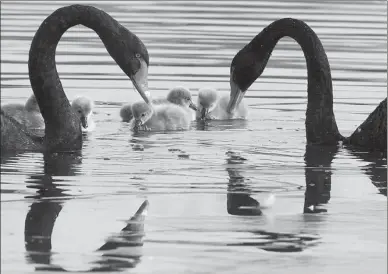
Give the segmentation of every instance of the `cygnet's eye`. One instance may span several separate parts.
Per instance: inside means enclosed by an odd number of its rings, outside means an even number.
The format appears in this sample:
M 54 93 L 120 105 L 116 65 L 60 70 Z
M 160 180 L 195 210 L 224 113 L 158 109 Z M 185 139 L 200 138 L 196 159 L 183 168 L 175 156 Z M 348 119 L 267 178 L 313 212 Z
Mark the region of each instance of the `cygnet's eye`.
M 78 110 L 78 113 L 81 114 L 83 112 L 80 110 Z
M 145 117 L 145 113 L 144 113 L 140 116 Z
M 187 101 L 190 101 L 190 98 L 186 98 Z
M 138 53 L 136 53 L 135 56 L 136 58 L 140 58 L 142 56 Z

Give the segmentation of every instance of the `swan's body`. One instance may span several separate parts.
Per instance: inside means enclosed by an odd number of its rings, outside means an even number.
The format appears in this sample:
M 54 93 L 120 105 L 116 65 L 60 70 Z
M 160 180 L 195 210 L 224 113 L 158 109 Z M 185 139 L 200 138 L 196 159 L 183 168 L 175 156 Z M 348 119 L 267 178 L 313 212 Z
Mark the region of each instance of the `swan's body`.
M 166 131 L 185 130 L 189 129 L 192 119 L 192 115 L 183 108 L 177 105 L 171 103 L 159 105 L 150 106 L 144 102 L 137 102 L 132 105 L 133 120 L 132 118 L 131 123 L 131 127 L 135 130 L 160 131 Z
M 147 50 L 141 40 L 134 34 L 129 31 L 109 15 L 101 10 L 90 6 L 80 5 L 71 5 L 57 10 L 47 17 L 36 32 L 30 47 L 28 66 L 30 82 L 41 112 L 45 122 L 45 133 L 43 138 L 38 138 L 24 125 L 19 123 L 13 118 L 1 110 L 1 151 L 12 150 L 66 151 L 78 150 L 82 148 L 82 133 L 80 120 L 70 104 L 63 90 L 56 68 L 55 57 L 56 47 L 64 32 L 73 26 L 81 24 L 94 30 L 103 42 L 108 52 L 132 82 L 145 101 L 149 103 L 148 97 L 144 94 L 147 86 L 149 58 Z
M 229 95 L 223 95 L 221 96 L 217 90 L 212 88 L 203 88 L 199 90 L 197 104 L 198 110 L 196 113 L 196 119 L 199 120 L 203 119 L 210 120 L 216 120 L 239 119 L 246 119 L 248 115 L 248 109 L 243 99 L 237 106 L 233 114 L 227 112 L 227 109 L 230 98 Z
M 326 54 L 321 42 L 316 34 L 307 24 L 302 21 L 290 18 L 284 18 L 274 22 L 265 28 L 248 44 L 236 54 L 232 61 L 230 71 L 231 100 L 228 106 L 228 112 L 233 114 L 239 101 L 251 85 L 263 72 L 274 48 L 279 40 L 284 36 L 288 36 L 296 40 L 303 50 L 306 61 L 308 73 L 308 100 L 305 125 L 307 143 L 312 144 L 319 144 L 334 145 L 341 141 L 347 144 L 381 150 L 387 150 L 387 133 L 386 129 L 387 121 L 387 99 L 383 100 L 376 109 L 372 112 L 364 123 L 348 138 L 343 137 L 339 132 L 333 110 L 333 102 L 332 81 L 330 67 Z
M 195 120 L 195 111 L 197 110 L 197 106 L 192 102 L 192 96 L 190 90 L 184 87 L 178 86 L 170 90 L 166 98 L 160 98 L 152 99 L 151 101 L 153 105 L 164 105 L 173 104 L 177 105 L 181 107 L 193 118 L 190 119 Z M 132 104 L 125 104 L 120 110 L 120 114 L 122 121 L 127 122 L 131 121 L 133 117 L 132 110 Z

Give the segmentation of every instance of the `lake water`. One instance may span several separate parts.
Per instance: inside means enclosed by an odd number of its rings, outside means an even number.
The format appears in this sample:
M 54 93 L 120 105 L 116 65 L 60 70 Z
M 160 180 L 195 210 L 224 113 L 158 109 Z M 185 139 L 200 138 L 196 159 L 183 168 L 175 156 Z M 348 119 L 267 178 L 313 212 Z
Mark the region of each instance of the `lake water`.
M 212 122 L 205 126 L 193 123 L 191 131 L 153 134 L 133 134 L 127 124 L 120 121 L 119 110 L 122 104 L 140 99 L 130 82 L 108 54 L 95 33 L 85 27 L 77 26 L 65 33 L 57 49 L 58 71 L 69 100 L 80 94 L 92 97 L 96 105 L 94 117 L 97 129 L 86 134 L 82 152 L 76 155 L 25 153 L 1 157 L 1 252 L 2 273 L 28 273 L 46 270 L 91 271 L 127 271 L 135 273 L 256 273 L 361 273 L 378 274 L 387 272 L 387 179 L 386 156 L 352 151 L 342 147 L 306 147 L 304 126 L 306 103 L 306 66 L 302 51 L 294 40 L 284 37 L 276 47 L 264 73 L 250 88 L 245 99 L 250 109 L 250 118 L 246 121 Z M 96 2 L 95 6 L 104 10 L 140 37 L 150 53 L 149 86 L 154 97 L 165 96 L 169 89 L 181 84 L 191 89 L 196 100 L 198 88 L 212 86 L 223 92 L 229 92 L 229 66 L 234 55 L 269 23 L 284 16 L 305 20 L 321 38 L 331 64 L 334 90 L 334 110 L 341 133 L 347 137 L 387 95 L 387 18 L 386 1 L 288 1 L 192 1 L 156 1 Z M 1 104 L 24 102 L 32 92 L 29 84 L 27 60 L 31 39 L 40 24 L 52 11 L 68 3 L 7 1 L 1 3 Z M 126 233 L 119 233 L 145 200 L 149 203 L 147 217 L 136 219 Z M 257 201 L 263 205 L 260 212 L 247 209 Z M 106 250 L 95 251 L 104 245 Z

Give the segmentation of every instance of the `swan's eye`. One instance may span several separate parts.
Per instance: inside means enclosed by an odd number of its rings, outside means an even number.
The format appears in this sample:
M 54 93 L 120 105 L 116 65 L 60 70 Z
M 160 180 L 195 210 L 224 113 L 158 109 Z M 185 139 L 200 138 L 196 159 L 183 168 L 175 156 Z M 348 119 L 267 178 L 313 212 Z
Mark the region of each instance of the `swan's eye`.
M 81 114 L 83 112 L 80 110 L 78 110 L 78 113 Z
M 187 101 L 190 101 L 190 98 L 186 98 Z
M 145 114 L 144 113 L 140 116 L 145 117 Z
M 138 53 L 136 53 L 135 56 L 136 58 L 140 58 L 142 56 Z

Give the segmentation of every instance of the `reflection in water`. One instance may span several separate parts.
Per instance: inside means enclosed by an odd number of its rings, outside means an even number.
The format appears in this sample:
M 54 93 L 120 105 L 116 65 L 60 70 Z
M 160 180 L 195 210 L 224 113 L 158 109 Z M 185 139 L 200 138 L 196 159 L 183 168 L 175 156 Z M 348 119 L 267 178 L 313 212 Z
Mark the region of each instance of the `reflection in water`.
M 249 125 L 249 121 L 248 120 L 238 119 L 234 119 L 232 120 L 199 120 L 194 122 L 195 124 L 195 129 L 201 131 L 210 131 L 214 130 L 218 131 L 229 130 L 247 129 Z
M 306 187 L 303 213 L 314 214 L 328 211 L 321 207 L 330 201 L 331 182 L 331 164 L 339 149 L 339 146 L 330 146 L 306 145 L 305 157 L 305 171 Z M 240 173 L 238 166 L 244 163 L 246 159 L 233 152 L 228 152 L 227 163 L 234 164 L 233 168 L 230 167 L 226 168 L 229 175 L 229 179 L 227 199 L 227 209 L 229 214 L 242 216 L 253 215 L 262 215 L 259 202 L 250 196 L 250 188 L 248 184 L 244 183 L 245 178 Z M 318 243 L 319 236 L 303 234 L 301 230 L 299 234 L 271 232 L 263 230 L 249 231 L 254 235 L 251 241 L 229 244 L 233 246 L 254 246 L 267 251 L 282 252 L 299 252 Z M 386 153 L 376 152 L 367 152 L 353 149 L 349 151 L 357 157 L 370 163 L 363 169 L 370 178 L 373 184 L 377 187 L 381 194 L 387 195 L 387 184 Z M 308 218 L 303 220 L 308 222 Z
M 338 150 L 338 146 L 328 146 L 310 145 L 306 145 L 306 149 L 304 158 L 305 160 L 305 172 L 306 186 L 304 207 L 303 212 L 306 213 L 314 213 L 327 212 L 327 209 L 322 208 L 320 205 L 327 204 L 330 199 L 331 181 L 331 164 Z
M 227 161 L 228 165 L 237 165 L 235 166 L 226 168 L 229 176 L 229 179 L 227 195 L 227 212 L 232 215 L 248 216 L 261 215 L 260 204 L 257 200 L 253 199 L 250 195 L 251 192 L 248 185 L 244 182 L 245 178 L 239 170 L 238 165 L 243 163 L 247 160 L 234 152 L 227 151 Z
M 366 166 L 362 167 L 362 169 L 365 173 L 371 180 L 372 184 L 376 186 L 381 195 L 387 196 L 387 151 L 382 152 L 374 151 L 369 151 L 358 149 L 360 148 L 349 147 L 348 149 L 351 154 L 356 157 L 368 163 Z
M 66 189 L 60 185 L 62 180 L 55 178 L 57 176 L 74 176 L 82 161 L 81 152 L 75 153 L 56 153 L 44 155 L 44 174 L 34 175 L 27 179 L 28 186 L 26 187 L 37 189 L 36 194 L 25 198 L 32 198 L 35 200 L 30 207 L 25 220 L 25 245 L 27 262 L 32 264 L 45 265 L 36 268 L 37 270 L 66 271 L 62 267 L 51 264 L 51 248 L 52 250 L 51 238 L 55 222 L 64 205 L 65 201 L 63 198 L 70 196 L 65 193 Z M 103 251 L 102 255 L 102 259 L 92 263 L 98 265 L 89 271 L 119 271 L 125 268 L 134 268 L 140 260 L 141 252 L 135 248 L 143 245 L 144 229 L 144 221 L 148 206 L 148 201 L 145 201 L 118 236 L 111 237 L 98 251 Z M 115 254 L 114 251 L 120 251 L 120 254 Z
M 138 248 L 143 246 L 143 237 L 145 236 L 144 227 L 145 216 L 147 215 L 148 206 L 149 204 L 147 200 L 142 203 L 142 204 L 132 218 L 128 222 L 127 226 L 123 228 L 119 234 L 112 237 L 102 246 L 97 251 L 103 251 L 103 259 L 96 262 L 99 266 L 92 269 L 91 271 L 120 271 L 129 268 L 134 268 L 140 261 L 142 254 L 142 250 Z
M 227 212 L 232 215 L 249 216 L 258 216 L 262 215 L 259 202 L 250 196 L 250 186 L 244 182 L 245 179 L 239 170 L 239 165 L 241 165 L 247 160 L 234 152 L 227 152 L 227 163 L 230 165 L 234 165 L 233 168 L 229 167 L 226 168 L 229 176 L 228 192 L 227 197 Z M 273 232 L 262 230 L 252 230 L 252 236 L 251 240 L 238 243 L 228 244 L 231 246 L 253 246 L 267 251 L 278 252 L 299 252 L 318 243 L 320 237 L 315 235 L 305 235 L 301 230 L 299 234 L 293 233 L 285 233 Z M 316 204 L 323 199 L 319 193 L 311 191 L 311 185 L 306 192 L 306 199 L 314 204 Z M 306 186 L 308 176 L 311 176 L 310 172 L 311 170 L 306 168 Z M 306 155 L 310 155 L 313 151 L 306 147 Z M 308 157 L 310 162 L 313 158 Z
M 76 167 L 82 163 L 81 152 L 76 153 L 44 153 L 44 174 L 34 175 L 27 179 L 27 187 L 37 189 L 35 196 L 26 196 L 35 200 L 30 207 L 25 220 L 25 244 L 27 260 L 30 263 L 51 265 L 51 237 L 56 219 L 63 207 L 64 200 L 57 199 L 69 196 L 65 194 L 66 189 L 61 187 L 60 180 L 53 178 L 53 176 L 75 176 Z

